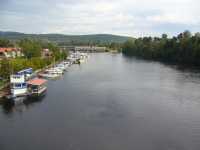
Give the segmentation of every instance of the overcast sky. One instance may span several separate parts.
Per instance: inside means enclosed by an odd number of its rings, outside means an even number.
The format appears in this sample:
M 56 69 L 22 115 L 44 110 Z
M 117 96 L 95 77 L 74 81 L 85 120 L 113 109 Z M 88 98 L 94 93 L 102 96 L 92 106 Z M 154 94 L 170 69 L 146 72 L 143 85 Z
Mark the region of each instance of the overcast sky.
M 187 29 L 193 32 L 200 31 L 200 0 L 0 0 L 0 30 L 7 31 L 15 31 L 29 33 L 51 33 L 74 34 L 84 34 L 105 33 L 134 36 L 134 37 L 151 35 L 158 36 L 162 33 L 167 33 L 170 35 L 174 35 Z

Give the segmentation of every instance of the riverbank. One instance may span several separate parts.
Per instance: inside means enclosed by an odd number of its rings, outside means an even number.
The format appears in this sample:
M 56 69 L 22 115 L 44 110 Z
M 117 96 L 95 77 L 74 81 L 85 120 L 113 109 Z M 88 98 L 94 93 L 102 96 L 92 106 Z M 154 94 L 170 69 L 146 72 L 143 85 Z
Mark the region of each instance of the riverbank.
M 3 98 L 7 95 L 9 94 L 9 86 L 10 84 L 8 80 L 4 81 L 1 81 L 0 84 L 0 101 L 3 101 Z M 38 69 L 33 72 L 33 74 L 37 75 L 38 74 L 46 69 L 53 67 L 53 65 L 56 65 L 54 64 L 61 62 L 59 61 L 53 63 L 49 65 L 48 65 L 41 69 Z
M 0 101 L 2 101 L 5 96 L 9 94 L 9 87 L 8 89 L 9 85 L 10 84 L 7 84 L 4 86 L 5 87 L 0 90 Z
M 0 81 L 0 102 L 2 98 L 7 94 L 8 94 L 6 89 L 8 88 L 9 82 L 7 81 Z
M 162 62 L 166 62 L 179 64 L 183 65 L 200 66 L 200 46 L 199 42 L 200 40 L 200 36 L 197 34 L 192 35 L 189 31 L 185 31 L 185 32 L 179 34 L 179 35 L 175 36 L 172 38 L 167 38 L 167 35 L 163 34 L 162 38 L 152 37 L 147 37 L 139 38 L 134 40 L 130 40 L 124 43 L 122 47 L 122 53 L 129 56 L 134 56 L 139 57 L 145 59 L 153 60 L 157 60 Z
M 1 80 L 0 83 L 0 91 L 3 87 L 4 88 L 6 81 Z
M 49 61 L 51 62 L 50 64 L 48 63 L 42 67 L 40 65 L 37 70 L 26 64 L 26 68 L 23 67 L 23 70 L 16 69 L 15 73 L 13 73 L 8 72 L 8 73 L 6 77 L 8 79 L 11 77 L 10 81 L 15 80 L 16 80 L 16 77 L 12 77 L 11 76 L 11 75 L 16 73 L 21 75 L 25 75 L 22 77 L 23 79 L 23 84 L 25 80 L 25 82 L 30 82 L 28 81 L 36 77 L 47 78 L 52 78 L 59 77 L 64 74 L 64 71 L 71 65 L 69 64 L 77 63 L 79 64 L 85 62 L 85 59 L 89 57 L 87 54 L 76 53 L 72 53 L 68 58 L 68 60 L 66 59 L 60 59 L 56 61 Z M 10 84 L 12 87 L 14 86 L 15 91 L 19 89 L 18 86 L 15 85 L 16 82 L 13 82 L 8 81 L 4 83 L 2 81 L 2 87 L 0 95 L 0 98 L 6 97 L 11 94 L 10 91 Z M 28 72 L 28 79 L 25 79 L 23 77 L 27 75 L 25 74 Z M 17 81 L 18 82 L 17 83 L 21 84 L 21 82 Z M 28 70 L 32 70 L 31 71 L 27 71 Z M 17 76 L 17 80 L 19 80 L 18 78 Z M 24 87 L 24 89 L 26 88 L 28 87 Z M 22 93 L 26 93 L 28 92 L 24 92 Z M 13 85 L 12 83 L 13 83 L 15 84 Z M 30 69 L 25 69 L 28 68 Z M 21 78 L 21 76 L 19 77 Z M 21 85 L 20 87 L 22 87 Z M 48 64 L 50 65 L 47 65 Z M 36 71 L 33 71 L 34 70 Z M 47 73 L 44 73 L 45 72 Z

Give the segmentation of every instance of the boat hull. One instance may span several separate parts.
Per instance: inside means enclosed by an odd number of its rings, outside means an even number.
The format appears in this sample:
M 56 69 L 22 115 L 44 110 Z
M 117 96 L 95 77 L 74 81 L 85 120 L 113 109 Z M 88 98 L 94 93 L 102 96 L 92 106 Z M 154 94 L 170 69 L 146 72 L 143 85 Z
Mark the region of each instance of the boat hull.
M 35 92 L 31 92 L 29 96 L 30 97 L 34 98 L 32 97 L 38 97 L 46 95 L 47 90 L 46 86 L 45 88 L 38 90 L 40 91 Z
M 19 97 L 27 95 L 27 91 L 28 93 L 27 88 L 22 88 L 20 89 L 11 89 L 11 93 L 12 97 Z
M 40 77 L 48 79 L 54 79 L 60 77 L 60 75 L 58 74 L 39 74 L 39 78 Z

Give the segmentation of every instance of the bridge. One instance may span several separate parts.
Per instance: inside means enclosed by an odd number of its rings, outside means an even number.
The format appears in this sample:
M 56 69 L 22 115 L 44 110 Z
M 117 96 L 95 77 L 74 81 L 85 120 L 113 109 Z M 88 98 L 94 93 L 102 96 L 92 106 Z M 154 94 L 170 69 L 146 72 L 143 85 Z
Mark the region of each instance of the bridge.
M 106 51 L 106 47 L 91 46 L 60 46 L 60 48 L 64 50 L 75 51 L 86 52 L 90 53 L 95 52 L 105 52 Z

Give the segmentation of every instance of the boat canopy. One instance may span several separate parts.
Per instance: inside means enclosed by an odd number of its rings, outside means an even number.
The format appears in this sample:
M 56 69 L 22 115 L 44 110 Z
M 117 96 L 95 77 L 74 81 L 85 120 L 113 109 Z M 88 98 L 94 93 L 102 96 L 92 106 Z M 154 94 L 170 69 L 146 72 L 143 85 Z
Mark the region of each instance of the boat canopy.
M 29 80 L 27 83 L 27 84 L 32 85 L 40 86 L 41 85 L 46 83 L 48 81 L 44 79 L 34 78 L 36 79 Z
M 31 68 L 29 68 L 27 69 L 22 70 L 16 73 L 19 75 L 28 74 L 32 74 L 33 73 L 33 69 Z

